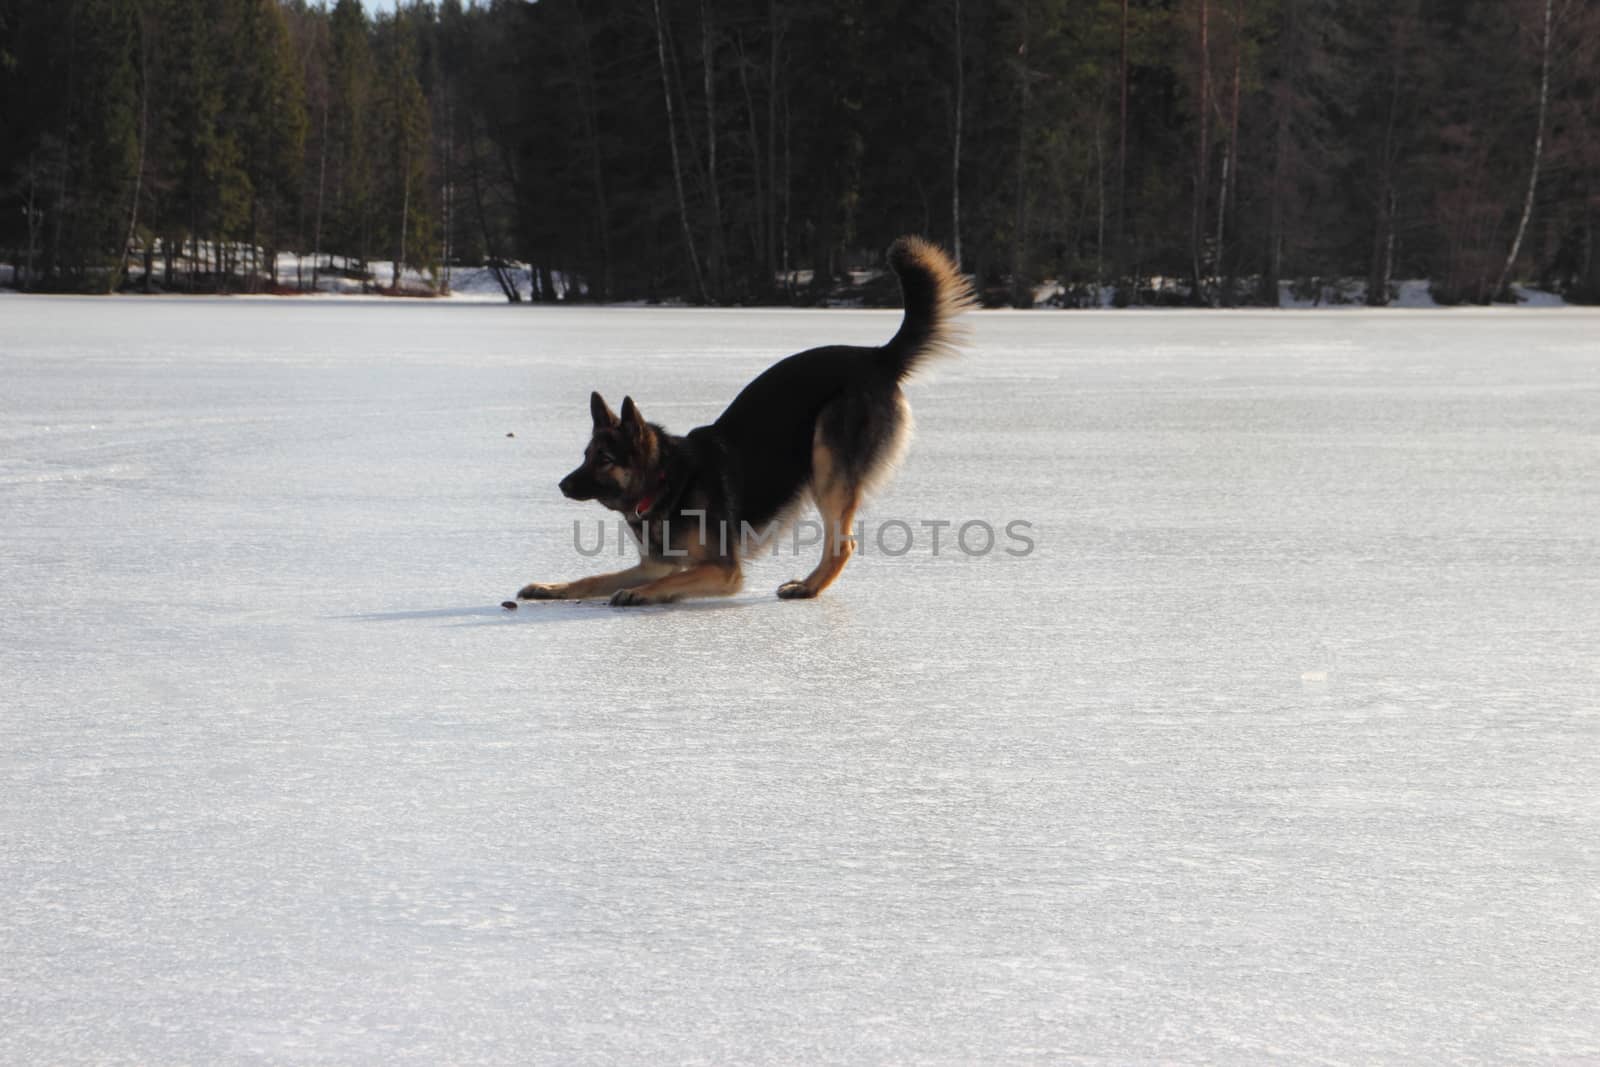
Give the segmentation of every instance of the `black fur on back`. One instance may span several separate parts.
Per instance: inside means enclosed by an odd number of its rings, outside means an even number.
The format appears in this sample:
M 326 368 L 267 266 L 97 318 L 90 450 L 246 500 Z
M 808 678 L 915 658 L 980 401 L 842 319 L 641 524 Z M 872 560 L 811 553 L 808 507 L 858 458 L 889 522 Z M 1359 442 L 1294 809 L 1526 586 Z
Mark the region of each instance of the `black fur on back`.
M 805 492 L 812 474 L 813 446 L 820 434 L 852 483 L 867 487 L 892 460 L 907 426 L 907 411 L 898 386 L 931 356 L 952 352 L 960 338 L 950 321 L 973 302 L 970 287 L 942 251 L 920 238 L 905 237 L 889 248 L 888 261 L 900 279 L 906 309 L 900 330 L 881 347 L 829 346 L 808 350 L 778 361 L 748 384 L 714 423 L 662 442 L 667 467 L 683 473 L 694 497 L 705 501 L 737 531 L 741 521 L 758 530 L 783 517 Z
M 871 359 L 874 349 L 835 346 L 808 350 L 780 361 L 748 384 L 709 430 L 724 449 L 736 494 L 738 519 L 759 528 L 780 515 L 799 495 L 811 473 L 813 439 L 820 411 L 841 396 L 854 392 L 874 392 L 893 387 L 893 380 L 882 374 Z

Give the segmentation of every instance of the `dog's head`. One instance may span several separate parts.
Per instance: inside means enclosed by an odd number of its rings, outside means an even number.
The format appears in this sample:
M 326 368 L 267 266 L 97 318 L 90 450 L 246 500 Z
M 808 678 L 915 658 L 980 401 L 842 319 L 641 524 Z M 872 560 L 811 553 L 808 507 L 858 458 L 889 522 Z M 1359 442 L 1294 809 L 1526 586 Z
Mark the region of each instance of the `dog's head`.
M 644 421 L 630 396 L 624 399 L 620 416 L 611 410 L 599 393 L 591 393 L 592 435 L 586 448 L 583 462 L 560 482 L 559 487 L 564 496 L 576 500 L 596 500 L 608 508 L 630 514 L 646 510 L 658 475 L 658 428 Z

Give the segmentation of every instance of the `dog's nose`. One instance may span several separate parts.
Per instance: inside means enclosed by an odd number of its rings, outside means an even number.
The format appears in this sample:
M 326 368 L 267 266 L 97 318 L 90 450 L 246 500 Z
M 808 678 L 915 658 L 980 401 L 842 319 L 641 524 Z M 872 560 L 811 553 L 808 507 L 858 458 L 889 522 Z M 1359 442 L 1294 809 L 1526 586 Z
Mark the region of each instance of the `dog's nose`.
M 563 495 L 569 499 L 573 497 L 572 480 L 572 475 L 569 475 L 561 480 L 559 484 L 559 488 Z

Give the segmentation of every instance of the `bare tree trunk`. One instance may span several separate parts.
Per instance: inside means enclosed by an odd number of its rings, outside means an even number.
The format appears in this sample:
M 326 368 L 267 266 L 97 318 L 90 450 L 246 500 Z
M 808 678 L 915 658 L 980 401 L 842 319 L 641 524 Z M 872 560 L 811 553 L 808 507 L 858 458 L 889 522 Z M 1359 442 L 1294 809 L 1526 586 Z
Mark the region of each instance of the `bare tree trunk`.
M 497 246 L 487 222 L 487 215 L 482 188 L 482 161 L 479 152 L 479 136 L 475 123 L 471 130 L 469 139 L 471 158 L 472 193 L 482 241 L 489 260 L 491 272 L 510 304 L 521 303 L 521 294 L 514 281 L 508 274 L 498 253 Z
M 250 271 L 245 286 L 246 290 L 255 293 L 260 272 L 259 239 L 259 199 L 252 195 L 250 214 L 250 243 L 249 247 Z
M 30 153 L 29 162 L 29 179 L 27 209 L 27 221 L 28 243 L 24 281 L 18 288 L 26 290 L 34 285 L 34 263 L 38 241 L 38 232 L 41 227 L 41 215 L 36 206 L 36 188 L 37 184 L 36 163 L 36 153 Z
M 787 97 L 785 97 L 783 111 L 783 184 L 782 193 L 783 215 L 778 232 L 781 243 L 781 265 L 787 291 L 793 291 L 790 249 L 791 230 L 793 161 L 791 138 L 792 130 L 792 116 Z
M 1391 187 L 1387 207 L 1389 224 L 1386 239 L 1384 243 L 1384 253 L 1381 280 L 1386 304 L 1388 290 L 1393 275 L 1396 238 L 1396 229 L 1394 222 L 1397 213 L 1396 194 Z
M 1365 304 L 1376 307 L 1388 305 L 1394 242 L 1394 208 L 1393 173 L 1395 161 L 1395 132 L 1400 96 L 1402 53 L 1400 41 L 1391 41 L 1390 89 L 1383 144 L 1380 157 L 1380 170 L 1378 186 L 1377 225 L 1375 229 Z
M 1126 184 L 1129 102 L 1128 79 L 1128 0 L 1121 0 L 1120 29 L 1119 89 L 1120 103 L 1116 218 L 1115 231 L 1115 268 L 1119 282 L 1127 268 L 1125 246 Z
M 135 174 L 135 181 L 128 230 L 120 250 L 116 267 L 112 270 L 108 285 L 108 293 L 114 293 L 126 273 L 128 252 L 136 231 L 145 162 L 148 127 L 148 58 L 147 37 L 142 9 L 135 7 L 135 15 L 139 23 L 140 47 L 140 118 L 139 143 Z M 148 270 L 145 277 L 148 282 Z
M 1600 287 L 1596 272 L 1594 213 L 1592 207 L 1586 207 L 1583 227 L 1582 264 L 1580 275 L 1585 292 L 1592 296 Z M 1594 204 L 1592 198 L 1589 203 Z
M 954 0 L 955 67 L 954 133 L 952 155 L 952 252 L 958 271 L 962 261 L 960 193 L 962 140 L 964 111 L 964 49 L 961 0 Z
M 677 142 L 675 112 L 670 81 L 665 34 L 660 0 L 653 0 L 657 45 L 668 123 L 669 140 L 680 219 L 695 290 L 702 302 L 708 302 L 705 286 L 691 228 L 683 182 L 681 161 Z
M 712 231 L 709 261 L 712 296 L 721 301 L 724 292 L 723 247 L 723 217 L 717 166 L 717 118 L 714 71 L 715 37 L 710 12 L 705 0 L 700 1 L 703 81 L 706 107 L 707 141 L 707 182 L 710 195 Z
M 141 119 L 138 154 L 135 172 L 135 183 L 130 210 L 130 217 L 127 232 L 119 252 L 117 265 L 110 274 L 107 292 L 114 293 L 127 273 L 127 260 L 129 249 L 136 233 L 140 200 L 142 193 L 142 178 L 144 167 L 147 133 L 146 110 L 146 93 L 141 91 Z
M 1232 21 L 1233 38 L 1232 75 L 1229 123 L 1229 137 L 1223 158 L 1218 194 L 1217 221 L 1213 254 L 1213 275 L 1222 281 L 1220 296 L 1225 303 L 1232 303 L 1232 285 L 1225 274 L 1224 253 L 1225 221 L 1232 190 L 1237 187 L 1238 137 L 1241 85 L 1243 0 L 1236 0 Z
M 1029 108 L 1031 95 L 1030 72 L 1027 66 L 1027 50 L 1029 27 L 1027 0 L 1022 5 L 1023 23 L 1023 39 L 1018 51 L 1019 100 L 1018 104 L 1015 167 L 1016 195 L 1014 209 L 1014 228 L 1012 236 L 1011 289 L 1011 302 L 1014 307 L 1027 307 L 1032 305 L 1032 293 L 1024 294 L 1024 269 L 1026 253 L 1027 202 L 1026 159 Z
M 326 94 L 324 94 L 322 120 L 322 134 L 319 149 L 319 165 L 317 191 L 317 201 L 314 226 L 314 241 L 312 283 L 313 292 L 317 289 L 320 270 L 321 241 L 324 207 L 324 196 L 327 155 L 328 113 Z
M 1541 166 L 1548 98 L 1551 36 L 1553 15 L 1553 0 L 1545 0 L 1541 52 L 1540 94 L 1532 163 L 1529 180 L 1516 233 L 1509 252 L 1499 274 L 1494 290 L 1488 297 L 1492 300 L 1505 290 L 1510 272 L 1520 251 L 1532 210 Z
M 1202 221 L 1207 191 L 1207 179 L 1209 148 L 1210 72 L 1209 53 L 1209 0 L 1200 0 L 1198 11 L 1199 29 L 1200 73 L 1199 97 L 1196 110 L 1199 124 L 1194 193 L 1191 220 L 1191 247 L 1193 299 L 1197 302 L 1205 302 L 1202 263 L 1203 228 Z
M 405 171 L 403 183 L 402 221 L 398 256 L 393 266 L 392 281 L 392 288 L 399 291 L 401 275 L 406 261 L 409 214 L 409 196 L 411 181 L 411 169 L 409 163 L 409 145 L 406 144 L 402 162 Z
M 1213 299 L 1213 304 L 1228 302 L 1227 285 L 1221 284 L 1226 207 L 1229 186 L 1232 178 L 1231 167 L 1233 158 L 1231 148 L 1223 153 L 1219 178 L 1219 182 L 1216 224 L 1209 275 L 1219 282 L 1218 290 Z
M 60 144 L 56 180 L 53 225 L 45 255 L 44 272 L 47 278 L 53 276 L 59 278 L 64 271 L 61 254 L 64 227 L 67 217 L 68 189 L 68 144 L 64 141 Z
M 1267 237 L 1261 280 L 1261 299 L 1267 306 L 1280 307 L 1281 262 L 1284 239 L 1283 203 L 1290 148 L 1290 112 L 1289 89 L 1284 82 L 1285 74 L 1271 90 L 1273 135 L 1272 148 L 1272 168 L 1268 186 Z M 1298 40 L 1299 0 L 1285 0 L 1283 5 L 1284 37 L 1290 41 Z
M 769 283 L 774 278 L 779 262 L 779 234 L 778 219 L 779 185 L 777 178 L 778 104 L 779 64 L 781 45 L 778 12 L 778 0 L 769 0 L 768 15 L 770 58 L 768 70 L 768 116 L 767 167 L 769 201 L 766 214 L 767 235 L 766 242 L 767 253 L 766 272 Z M 788 237 L 788 203 L 789 185 L 787 108 L 785 110 L 785 179 L 783 184 L 784 212 L 782 235 L 783 249 L 782 264 L 786 275 L 788 267 L 787 243 Z
M 1097 213 L 1096 234 L 1096 251 L 1093 300 L 1096 307 L 1100 306 L 1104 275 L 1104 261 L 1106 230 L 1106 171 L 1104 154 L 1104 110 L 1103 105 L 1095 120 L 1094 139 L 1096 182 L 1096 209 Z
M 454 109 L 449 83 L 442 87 L 445 109 L 445 149 L 444 172 L 441 192 L 442 236 L 442 295 L 450 295 L 451 288 L 452 224 L 454 121 Z
M 1266 262 L 1262 277 L 1262 299 L 1269 306 L 1280 306 L 1281 259 L 1282 243 L 1282 189 L 1287 162 L 1287 133 L 1281 121 L 1274 136 L 1274 160 L 1269 192 Z

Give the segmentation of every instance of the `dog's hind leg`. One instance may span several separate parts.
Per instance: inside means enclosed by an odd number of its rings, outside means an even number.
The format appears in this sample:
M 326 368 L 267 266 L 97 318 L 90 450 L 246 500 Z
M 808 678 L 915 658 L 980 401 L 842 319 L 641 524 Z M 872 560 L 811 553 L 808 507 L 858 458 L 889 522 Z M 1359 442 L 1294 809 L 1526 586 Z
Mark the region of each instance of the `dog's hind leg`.
M 852 532 L 855 513 L 860 501 L 860 490 L 854 479 L 839 461 L 834 449 L 825 442 L 819 432 L 813 450 L 812 493 L 822 519 L 824 538 L 822 557 L 815 569 L 804 579 L 786 582 L 777 589 L 777 596 L 783 599 L 804 599 L 816 597 L 836 579 L 856 548 Z
M 784 599 L 805 599 L 815 597 L 834 582 L 852 555 L 856 546 L 851 530 L 857 503 L 855 492 L 841 490 L 817 502 L 823 518 L 824 538 L 823 555 L 817 566 L 805 579 L 786 582 L 777 589 L 778 597 Z

